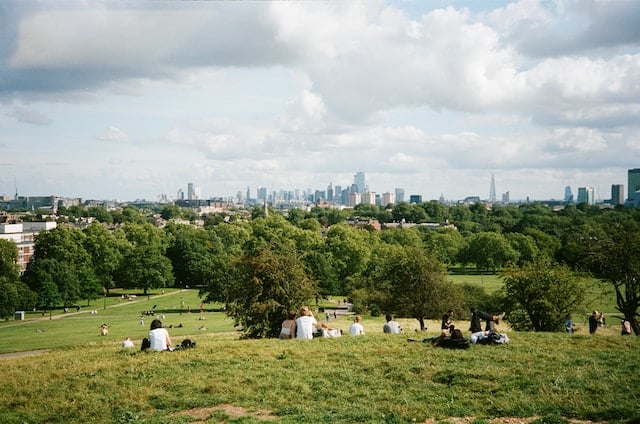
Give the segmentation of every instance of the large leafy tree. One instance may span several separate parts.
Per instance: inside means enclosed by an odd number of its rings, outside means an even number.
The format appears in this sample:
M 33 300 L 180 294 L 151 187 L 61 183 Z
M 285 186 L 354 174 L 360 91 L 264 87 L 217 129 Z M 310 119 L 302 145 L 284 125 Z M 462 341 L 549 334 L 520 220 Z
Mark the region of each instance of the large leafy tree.
M 0 318 L 6 318 L 12 316 L 15 310 L 20 309 L 29 309 L 35 306 L 35 294 L 29 290 L 25 284 L 19 281 L 19 269 L 17 264 L 18 256 L 18 250 L 15 243 L 8 240 L 0 239 Z
M 591 271 L 597 276 L 608 282 L 614 287 L 616 295 L 616 309 L 622 313 L 625 319 L 629 320 L 636 335 L 640 335 L 640 327 L 638 320 L 640 305 L 640 231 L 635 224 L 630 226 L 613 225 L 608 225 L 608 231 L 603 232 L 602 238 L 592 237 L 584 241 L 584 261 Z
M 382 245 L 377 248 L 369 267 L 361 279 L 360 292 L 368 293 L 370 303 L 377 306 L 383 311 L 393 313 L 399 316 L 410 317 L 417 319 L 422 330 L 426 328 L 425 319 L 436 317 L 449 308 L 451 303 L 450 292 L 450 285 L 446 281 L 446 267 L 434 255 L 424 251 L 421 247 L 393 245 Z
M 226 287 L 226 311 L 241 328 L 245 336 L 253 338 L 278 336 L 282 321 L 289 310 L 296 310 L 315 296 L 315 282 L 307 276 L 303 262 L 292 241 L 282 239 L 277 242 L 266 245 L 257 245 L 243 254 L 234 264 L 230 283 Z
M 504 265 L 510 262 L 515 262 L 518 258 L 518 254 L 509 243 L 509 241 L 501 234 L 490 232 L 480 232 L 482 233 L 473 234 L 467 239 L 467 243 L 461 250 L 459 254 L 459 260 L 463 263 L 473 263 L 479 269 L 492 270 L 494 271 L 499 269 Z
M 216 269 L 215 255 L 223 250 L 222 245 L 215 233 L 188 225 L 178 224 L 170 224 L 164 229 L 170 236 L 170 242 L 166 254 L 172 262 L 174 276 L 181 286 L 201 287 L 205 285 L 212 279 Z
M 122 258 L 122 254 L 120 246 L 120 240 L 113 236 L 105 226 L 98 223 L 93 223 L 83 230 L 85 236 L 83 242 L 84 247 L 91 259 L 94 271 L 97 278 L 104 289 L 108 293 L 110 288 L 114 287 L 114 275 L 120 264 Z
M 168 242 L 163 236 L 162 232 L 151 224 L 139 224 L 131 223 L 115 231 L 115 235 L 123 241 L 123 255 L 118 268 L 115 273 L 115 280 L 121 287 L 142 289 L 145 295 L 151 289 L 171 286 L 174 282 L 171 262 L 165 255 Z
M 103 291 L 92 264 L 91 257 L 84 247 L 85 236 L 80 230 L 62 225 L 48 231 L 38 233 L 35 243 L 34 255 L 23 277 L 28 286 L 39 295 L 39 305 L 43 307 L 54 306 L 58 304 L 49 302 L 59 301 L 66 305 L 72 305 L 80 299 L 92 300 L 102 295 Z
M 372 248 L 379 242 L 377 233 L 373 233 L 363 229 L 357 229 L 350 227 L 345 224 L 338 224 L 330 227 L 327 233 L 325 244 L 327 250 L 332 256 L 332 262 L 335 267 L 335 271 L 342 293 L 344 293 L 347 279 L 362 272 L 368 264 L 371 257 Z
M 504 290 L 509 303 L 509 319 L 513 328 L 517 330 L 552 331 L 562 331 L 564 319 L 567 314 L 580 308 L 584 299 L 585 289 L 585 283 L 570 270 L 567 266 L 553 263 L 545 256 L 521 267 L 509 266 L 503 271 L 504 283 Z

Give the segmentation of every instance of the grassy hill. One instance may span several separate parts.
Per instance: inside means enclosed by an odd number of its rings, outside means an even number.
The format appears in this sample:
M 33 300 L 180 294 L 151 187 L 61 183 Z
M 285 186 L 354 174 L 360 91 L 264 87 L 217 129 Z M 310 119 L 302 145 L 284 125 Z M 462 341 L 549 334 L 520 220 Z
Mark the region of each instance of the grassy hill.
M 448 350 L 417 342 L 409 343 L 406 335 L 383 335 L 379 326 L 369 323 L 366 336 L 308 340 L 240 340 L 234 335 L 203 334 L 196 337 L 197 345 L 194 349 L 171 352 L 142 352 L 137 349 L 126 350 L 109 340 L 32 356 L 4 360 L 0 390 L 0 423 L 253 423 L 258 422 L 307 423 L 330 422 L 404 423 L 446 421 L 462 417 L 474 417 L 465 422 L 484 423 L 493 418 L 520 417 L 519 422 L 527 422 L 539 416 L 538 422 L 557 423 L 571 419 L 618 422 L 636 422 L 640 419 L 638 382 L 640 378 L 640 338 L 613 335 L 509 333 L 511 344 L 500 346 L 473 345 L 468 350 Z

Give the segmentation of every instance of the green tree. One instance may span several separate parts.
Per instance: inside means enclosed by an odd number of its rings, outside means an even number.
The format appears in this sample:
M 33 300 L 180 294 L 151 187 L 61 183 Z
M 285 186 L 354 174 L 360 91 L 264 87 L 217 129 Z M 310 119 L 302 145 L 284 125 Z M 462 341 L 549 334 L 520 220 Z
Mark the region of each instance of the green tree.
M 115 273 L 115 280 L 121 287 L 142 289 L 145 295 L 151 289 L 171 286 L 174 282 L 171 262 L 165 255 L 168 242 L 157 228 L 150 224 L 138 224 L 130 223 L 116 231 L 116 236 L 123 240 L 123 256 L 118 269 Z
M 72 305 L 80 299 L 92 300 L 102 295 L 103 291 L 99 281 L 95 274 L 90 256 L 84 247 L 85 236 L 80 230 L 62 225 L 48 231 L 40 232 L 36 238 L 33 257 L 24 275 L 23 279 L 31 289 L 40 295 L 40 290 L 44 288 L 48 291 L 54 290 L 49 286 L 43 286 L 44 282 L 54 282 L 61 300 L 66 305 Z M 55 299 L 55 296 L 47 292 L 47 299 Z M 53 306 L 53 304 L 45 304 L 41 302 L 41 306 Z
M 179 218 L 181 215 L 181 211 L 180 207 L 174 204 L 169 204 L 171 205 L 164 205 L 160 213 L 161 217 L 166 220 L 170 220 L 175 218 Z
M 244 254 L 234 265 L 231 281 L 226 287 L 226 312 L 242 330 L 245 336 L 250 338 L 275 337 L 279 334 L 281 324 L 289 310 L 296 310 L 315 295 L 315 284 L 305 273 L 304 265 L 292 241 L 282 240 L 282 242 L 269 245 L 259 245 Z
M 608 282 L 614 287 L 616 295 L 616 309 L 621 312 L 630 323 L 636 336 L 640 335 L 640 328 L 638 321 L 640 302 L 640 233 L 636 227 L 626 228 L 619 225 L 610 225 L 603 239 L 593 238 L 584 241 L 584 262 L 594 274 Z
M 89 207 L 87 211 L 88 216 L 96 218 L 96 220 L 102 223 L 109 224 L 113 223 L 113 218 L 111 214 L 103 207 L 99 206 Z
M 585 284 L 581 279 L 575 276 L 567 266 L 553 263 L 546 257 L 521 267 L 509 266 L 503 272 L 505 293 L 509 303 L 509 322 L 515 330 L 554 331 L 562 331 L 565 316 L 575 310 L 580 309 L 584 300 Z
M 385 245 L 376 251 L 375 257 L 364 276 L 365 282 L 364 287 L 369 289 L 371 303 L 378 305 L 381 310 L 401 316 L 414 318 L 418 320 L 421 330 L 426 330 L 425 319 L 437 317 L 449 308 L 449 293 L 452 286 L 445 281 L 446 275 L 446 267 L 435 256 L 426 252 L 420 247 L 392 245 Z
M 500 269 L 504 265 L 510 262 L 515 262 L 518 258 L 518 254 L 511 246 L 508 241 L 503 235 L 492 232 L 480 232 L 482 233 L 473 234 L 469 237 L 466 244 L 461 250 L 459 256 L 460 262 L 465 264 L 474 263 L 477 269 L 494 270 Z
M 464 242 L 463 236 L 456 230 L 452 229 L 444 229 L 440 230 L 428 230 L 423 233 L 423 243 L 426 250 L 435 254 L 437 258 L 447 266 L 455 265 L 457 259 L 458 253 L 462 247 Z
M 341 284 L 341 292 L 345 293 L 347 279 L 352 275 L 356 275 L 363 271 L 367 265 L 370 259 L 373 246 L 378 243 L 377 234 L 361 229 L 357 229 L 350 227 L 345 224 L 338 224 L 330 227 L 327 233 L 325 244 L 327 250 L 332 256 L 333 260 L 331 261 L 334 265 L 339 284 Z
M 0 318 L 7 318 L 13 316 L 14 311 L 21 309 L 30 309 L 35 306 L 35 293 L 31 292 L 25 284 L 19 281 L 19 268 L 17 264 L 18 256 L 18 250 L 16 244 L 11 241 L 0 239 Z
M 84 236 L 83 246 L 89 255 L 93 267 L 94 273 L 107 294 L 110 288 L 114 287 L 114 275 L 120 264 L 122 255 L 118 240 L 109 231 L 105 226 L 97 223 L 93 223 L 83 230 Z

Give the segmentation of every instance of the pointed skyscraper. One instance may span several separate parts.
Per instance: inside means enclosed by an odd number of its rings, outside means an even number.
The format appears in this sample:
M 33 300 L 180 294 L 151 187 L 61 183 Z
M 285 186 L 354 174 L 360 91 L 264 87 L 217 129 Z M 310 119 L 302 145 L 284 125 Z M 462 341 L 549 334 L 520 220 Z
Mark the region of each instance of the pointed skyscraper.
M 494 175 L 492 172 L 490 189 L 489 202 L 491 203 L 495 203 L 496 201 L 496 195 L 495 182 Z

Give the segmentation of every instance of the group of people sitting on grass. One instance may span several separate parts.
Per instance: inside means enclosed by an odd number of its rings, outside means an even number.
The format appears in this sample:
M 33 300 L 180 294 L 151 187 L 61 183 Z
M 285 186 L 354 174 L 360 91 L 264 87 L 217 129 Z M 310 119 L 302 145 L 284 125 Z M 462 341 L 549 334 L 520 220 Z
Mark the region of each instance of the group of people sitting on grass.
M 289 311 L 287 319 L 283 321 L 280 333 L 279 338 L 284 340 L 289 339 L 312 339 L 315 337 L 338 337 L 342 335 L 342 331 L 335 328 L 331 328 L 325 323 L 319 324 L 308 306 L 302 306 L 297 316 L 294 311 Z M 350 335 L 357 335 L 364 334 L 364 330 L 361 324 L 361 317 L 357 315 L 350 329 Z
M 426 343 L 430 343 L 435 346 L 449 348 L 469 348 L 469 343 L 478 344 L 505 344 L 509 342 L 508 335 L 501 333 L 497 330 L 497 325 L 505 316 L 504 312 L 498 315 L 490 314 L 472 307 L 471 311 L 470 324 L 471 337 L 467 340 L 463 335 L 461 331 L 454 326 L 452 321 L 453 311 L 449 310 L 443 315 L 441 323 L 441 336 L 425 338 L 420 341 Z M 486 324 L 483 331 L 482 327 L 483 320 Z M 409 341 L 416 341 L 416 339 L 410 338 Z

